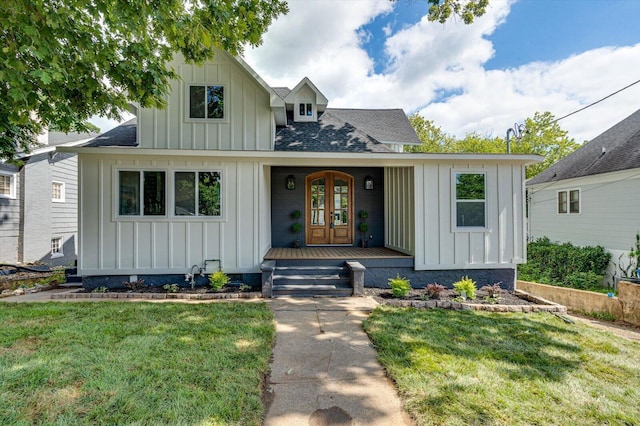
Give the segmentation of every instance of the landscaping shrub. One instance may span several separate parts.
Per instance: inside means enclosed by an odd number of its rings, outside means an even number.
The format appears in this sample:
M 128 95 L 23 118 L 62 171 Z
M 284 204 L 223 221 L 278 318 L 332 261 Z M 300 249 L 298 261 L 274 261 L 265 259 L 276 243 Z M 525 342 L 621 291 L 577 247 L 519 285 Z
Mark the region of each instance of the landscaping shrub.
M 397 278 L 392 278 L 388 279 L 390 287 L 391 287 L 393 296 L 396 297 L 406 297 L 409 293 L 412 288 L 410 284 L 410 280 L 406 278 L 401 278 L 398 273 Z
M 528 243 L 527 264 L 518 266 L 518 279 L 528 281 L 580 289 L 602 291 L 602 277 L 610 261 L 611 255 L 601 246 L 578 247 L 568 243 L 553 243 L 546 237 Z
M 437 283 L 427 284 L 425 291 L 427 296 L 431 299 L 439 299 L 441 295 L 441 293 L 445 291 L 446 287 Z
M 477 288 L 476 286 L 476 282 L 470 279 L 467 275 L 460 280 L 454 283 L 453 285 L 456 290 L 462 297 L 463 291 L 467 298 L 472 300 L 476 298 L 476 292 Z
M 215 290 L 221 290 L 223 286 L 229 283 L 230 279 L 228 275 L 221 270 L 215 272 L 209 276 L 209 282 L 211 287 Z

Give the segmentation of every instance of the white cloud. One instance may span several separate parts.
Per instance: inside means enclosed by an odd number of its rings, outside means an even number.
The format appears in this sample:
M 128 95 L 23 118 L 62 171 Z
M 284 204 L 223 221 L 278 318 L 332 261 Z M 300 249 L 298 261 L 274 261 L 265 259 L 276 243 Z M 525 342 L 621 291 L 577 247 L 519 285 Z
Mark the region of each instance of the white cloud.
M 594 101 L 638 79 L 636 70 L 640 68 L 640 45 L 604 48 L 584 52 L 557 62 L 528 64 L 514 69 L 486 70 L 483 65 L 494 55 L 494 47 L 487 38 L 508 16 L 512 1 L 492 1 L 486 15 L 467 26 L 459 22 L 451 21 L 444 25 L 429 22 L 425 18 L 392 34 L 394 26 L 383 26 L 381 36 L 385 36 L 385 56 L 376 60 L 385 60 L 382 73 L 374 73 L 374 61 L 361 45 L 373 35 L 361 28 L 380 15 L 392 13 L 397 3 L 386 0 L 354 0 L 346 2 L 315 0 L 301 1 L 291 0 L 289 14 L 277 20 L 264 37 L 264 45 L 244 53 L 248 62 L 270 85 L 294 87 L 305 75 L 309 77 L 328 98 L 332 107 L 377 108 L 402 108 L 409 113 L 417 111 L 446 130 L 459 136 L 471 131 L 491 135 L 503 135 L 508 127 L 540 111 L 551 111 L 557 118 Z M 581 113 L 559 122 L 578 141 L 593 138 L 640 107 L 640 84 Z M 441 99 L 443 93 L 450 95 Z

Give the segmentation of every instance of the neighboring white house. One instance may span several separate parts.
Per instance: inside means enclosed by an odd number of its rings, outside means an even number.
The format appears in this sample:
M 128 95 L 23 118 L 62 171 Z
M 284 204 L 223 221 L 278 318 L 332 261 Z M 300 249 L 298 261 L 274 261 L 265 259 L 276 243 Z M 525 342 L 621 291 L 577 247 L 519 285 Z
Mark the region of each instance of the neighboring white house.
M 77 249 L 77 158 L 75 154 L 55 152 L 56 146 L 71 146 L 88 141 L 98 135 L 89 133 L 83 134 L 74 133 L 46 132 L 39 141 L 42 145 L 27 155 L 19 156 L 20 166 L 0 162 L 0 263 L 27 263 L 38 262 L 54 265 L 72 265 L 76 261 Z
M 479 284 L 500 281 L 512 288 L 517 264 L 525 261 L 526 249 L 524 219 L 524 167 L 541 158 L 528 155 L 419 154 L 402 153 L 402 146 L 420 143 L 403 110 L 328 109 L 328 100 L 307 77 L 292 89 L 270 87 L 241 60 L 219 51 L 213 60 L 199 67 L 176 60 L 173 65 L 183 80 L 173 81 L 165 110 L 139 108 L 136 118 L 80 147 L 60 149 L 78 154 L 80 187 L 79 274 L 85 276 L 85 285 L 106 285 L 140 277 L 150 281 L 161 276 L 181 277 L 195 265 L 210 271 L 210 266 L 219 264 L 228 273 L 259 277 L 261 265 L 270 248 L 290 247 L 295 236 L 291 231 L 291 211 L 301 210 L 302 246 L 359 246 L 358 215 L 361 210 L 369 211 L 369 247 L 385 247 L 407 255 L 410 262 L 401 271 L 410 272 L 417 286 L 435 281 L 449 284 L 464 275 L 479 277 Z M 365 284 L 379 285 L 381 278 L 365 275 Z
M 640 232 L 640 109 L 527 182 L 529 201 L 529 232 L 532 239 L 547 237 L 552 241 L 567 242 L 580 246 L 601 245 L 612 254 L 612 263 L 609 274 L 622 275 L 619 267 L 626 268 L 629 262 L 628 253 L 635 244 L 636 234 Z

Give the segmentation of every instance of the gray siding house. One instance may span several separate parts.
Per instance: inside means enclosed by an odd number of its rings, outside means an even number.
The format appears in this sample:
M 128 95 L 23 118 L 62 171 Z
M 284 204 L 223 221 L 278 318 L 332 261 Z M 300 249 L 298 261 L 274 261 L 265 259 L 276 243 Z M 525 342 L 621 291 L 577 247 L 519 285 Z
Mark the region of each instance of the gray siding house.
M 529 200 L 529 234 L 532 239 L 547 237 L 552 241 L 567 242 L 581 246 L 600 245 L 612 253 L 612 262 L 609 272 L 609 280 L 622 274 L 620 268 L 626 270 L 629 264 L 628 254 L 635 241 L 636 234 L 640 231 L 640 109 L 618 123 L 526 183 Z
M 419 287 L 435 281 L 447 285 L 467 274 L 478 279 L 480 285 L 499 282 L 513 288 L 516 264 L 526 261 L 524 214 L 524 166 L 540 160 L 538 156 L 510 155 L 422 154 L 404 153 L 402 146 L 421 143 L 402 109 L 357 109 L 329 108 L 329 101 L 307 77 L 291 88 L 270 87 L 241 59 L 218 50 L 214 59 L 201 66 L 187 64 L 178 56 L 172 65 L 182 78 L 172 82 L 165 110 L 137 108 L 136 118 L 82 146 L 59 149 L 79 156 L 79 272 L 86 287 L 119 285 L 126 280 L 144 279 L 146 284 L 183 283 L 186 272 L 210 273 L 219 268 L 245 282 L 263 281 L 267 270 L 272 277 L 274 294 L 303 275 L 303 284 L 329 282 L 330 275 L 343 275 L 346 262 L 358 262 L 365 268 L 364 285 L 385 286 L 388 278 L 400 273 Z M 367 211 L 367 232 L 361 232 L 362 211 Z M 303 229 L 292 233 L 292 225 L 298 221 Z M 287 272 L 293 275 L 278 282 Z M 301 248 L 292 248 L 298 239 Z
M 22 166 L 0 163 L 0 263 L 28 263 L 39 262 L 54 266 L 63 265 L 72 265 L 77 259 L 77 155 L 70 153 L 55 152 L 56 146 L 71 146 L 78 143 L 82 143 L 96 136 L 96 134 L 65 134 L 57 132 L 49 132 L 43 140 L 44 146 L 36 149 L 28 155 L 19 158 Z

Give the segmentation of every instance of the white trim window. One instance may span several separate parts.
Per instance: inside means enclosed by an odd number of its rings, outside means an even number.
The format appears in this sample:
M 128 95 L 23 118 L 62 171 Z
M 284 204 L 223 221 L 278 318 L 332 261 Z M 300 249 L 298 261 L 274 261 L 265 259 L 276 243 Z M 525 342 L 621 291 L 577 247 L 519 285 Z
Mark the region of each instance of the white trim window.
M 569 190 L 557 191 L 557 214 L 580 214 L 581 210 L 581 202 L 580 189 L 573 189 Z
M 482 172 L 455 172 L 454 175 L 454 219 L 455 229 L 459 230 L 486 229 L 487 220 L 486 185 L 486 173 Z
M 64 182 L 56 181 L 52 181 L 52 200 L 53 202 L 64 203 L 65 201 L 65 184 Z
M 174 175 L 174 216 L 195 216 L 222 217 L 222 171 L 176 171 Z
M 226 120 L 225 107 L 225 86 L 218 85 L 192 84 L 187 86 L 188 98 L 187 118 L 197 120 L 201 119 L 208 120 Z
M 166 171 L 118 170 L 118 216 L 166 216 Z
M 312 103 L 306 103 L 303 102 L 299 103 L 299 116 L 302 117 L 313 117 L 313 107 Z
M 63 250 L 63 241 L 64 243 L 63 237 L 56 237 L 51 239 L 51 256 L 52 258 L 65 256 L 64 255 Z
M 16 174 L 12 174 L 4 173 L 0 172 L 0 198 L 16 199 Z

